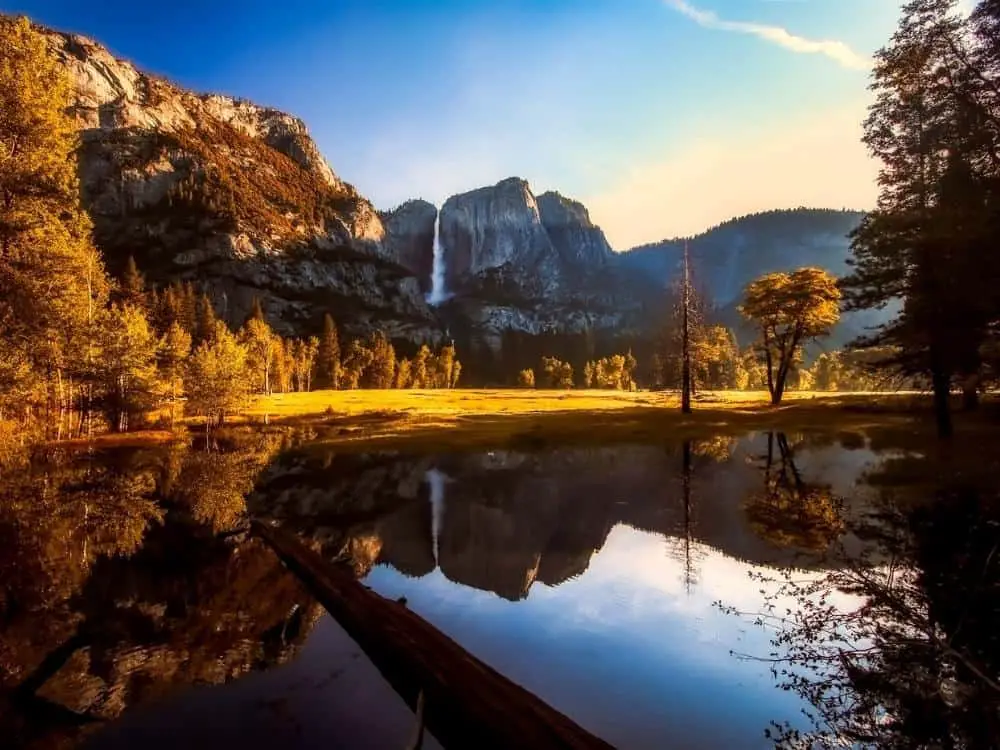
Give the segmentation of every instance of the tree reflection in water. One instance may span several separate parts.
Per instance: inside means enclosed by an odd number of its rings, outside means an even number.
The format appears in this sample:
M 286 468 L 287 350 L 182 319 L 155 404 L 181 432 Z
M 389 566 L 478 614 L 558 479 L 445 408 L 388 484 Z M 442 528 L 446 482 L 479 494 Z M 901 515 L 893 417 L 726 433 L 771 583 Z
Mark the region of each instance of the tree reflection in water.
M 935 487 L 909 487 L 897 481 L 880 489 L 876 513 L 849 528 L 856 536 L 875 542 L 874 553 L 850 560 L 839 545 L 831 546 L 830 557 L 840 556 L 836 569 L 817 577 L 791 571 L 778 575 L 754 575 L 768 599 L 763 612 L 745 613 L 721 606 L 773 631 L 771 654 L 743 656 L 769 661 L 782 689 L 798 692 L 812 707 L 806 712 L 813 729 L 807 733 L 777 721 L 767 732 L 778 747 L 993 748 L 1000 743 L 1000 665 L 1000 561 L 998 557 L 1000 510 L 996 488 L 984 492 L 966 481 Z M 779 436 L 781 467 L 767 470 L 767 493 L 781 497 L 766 502 L 777 508 L 791 508 L 794 496 L 803 497 L 800 482 Z M 915 458 L 892 460 L 880 474 L 898 478 L 922 474 Z M 811 523 L 817 514 L 791 511 L 789 521 Z M 818 527 L 828 528 L 823 511 Z M 814 530 L 801 538 L 813 539 Z
M 746 501 L 746 510 L 751 526 L 757 534 L 779 547 L 789 547 L 812 552 L 823 552 L 843 533 L 844 527 L 837 501 L 828 487 L 806 482 L 796 465 L 792 449 L 786 433 L 767 433 L 767 451 L 763 460 L 764 488 L 759 492 L 752 493 Z M 779 454 L 775 456 L 775 444 Z
M 242 497 L 252 486 L 257 473 L 288 440 L 282 433 L 233 432 L 209 445 L 181 443 L 150 449 L 123 449 L 75 454 L 59 450 L 0 468 L 0 738 L 14 747 L 68 747 L 130 706 L 165 694 L 178 685 L 222 682 L 256 668 L 287 660 L 304 639 L 320 611 L 305 591 L 263 544 L 240 533 L 246 512 Z

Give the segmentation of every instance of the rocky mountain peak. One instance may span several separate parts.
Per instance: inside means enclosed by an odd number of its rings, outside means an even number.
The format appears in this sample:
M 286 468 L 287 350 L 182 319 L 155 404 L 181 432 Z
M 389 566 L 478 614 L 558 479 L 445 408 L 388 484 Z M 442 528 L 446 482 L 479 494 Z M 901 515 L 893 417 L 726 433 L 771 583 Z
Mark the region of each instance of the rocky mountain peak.
M 196 128 L 214 122 L 225 123 L 248 137 L 258 139 L 292 159 L 305 169 L 315 173 L 326 183 L 336 189 L 345 189 L 345 185 L 335 174 L 318 150 L 301 119 L 275 109 L 257 105 L 245 100 L 218 94 L 196 94 L 182 89 L 163 79 L 140 71 L 132 63 L 118 58 L 98 43 L 84 36 L 45 30 L 50 47 L 67 68 L 73 82 L 73 111 L 81 130 L 113 130 L 123 128 L 152 129 L 163 132 L 173 132 Z
M 555 191 L 548 191 L 537 196 L 536 200 L 543 218 L 543 222 L 548 226 L 574 226 L 588 229 L 595 228 L 590 218 L 588 209 L 580 202 L 566 197 Z
M 451 288 L 459 288 L 471 277 L 506 267 L 512 270 L 540 270 L 545 273 L 535 280 L 554 282 L 554 270 L 547 267 L 555 257 L 555 252 L 542 224 L 536 200 L 526 180 L 514 177 L 505 179 L 490 187 L 481 188 L 450 197 L 441 208 L 441 239 L 446 250 L 447 274 Z
M 441 337 L 440 326 L 422 297 L 419 281 L 399 262 L 375 207 L 332 171 L 299 117 L 231 96 L 195 93 L 142 71 L 87 37 L 40 29 L 54 55 L 67 70 L 71 86 L 70 108 L 81 134 L 80 171 L 83 202 L 94 223 L 96 240 L 113 272 L 131 255 L 151 283 L 192 280 L 211 295 L 220 314 L 236 325 L 246 316 L 254 297 L 260 299 L 273 325 L 286 334 L 317 330 L 326 311 L 342 322 L 348 335 L 362 335 L 378 327 L 394 338 L 434 341 Z

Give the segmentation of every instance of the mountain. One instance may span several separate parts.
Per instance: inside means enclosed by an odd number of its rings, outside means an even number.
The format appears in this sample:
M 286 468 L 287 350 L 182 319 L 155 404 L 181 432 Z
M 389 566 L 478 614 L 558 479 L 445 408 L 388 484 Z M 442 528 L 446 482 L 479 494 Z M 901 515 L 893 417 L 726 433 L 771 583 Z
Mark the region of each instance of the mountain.
M 512 329 L 535 335 L 551 332 L 570 335 L 594 332 L 609 335 L 630 335 L 645 326 L 641 306 L 630 292 L 627 269 L 620 268 L 602 231 L 591 222 L 584 206 L 553 192 L 535 196 L 525 180 L 510 177 L 497 184 L 450 197 L 441 208 L 440 239 L 444 252 L 446 286 L 453 297 L 446 310 L 452 321 L 469 326 L 490 349 L 499 350 L 503 331 Z
M 440 209 L 423 200 L 411 200 L 390 211 L 379 211 L 326 163 L 301 119 L 277 110 L 226 96 L 194 93 L 142 71 L 85 37 L 41 29 L 72 80 L 71 110 L 80 133 L 79 168 L 83 201 L 95 224 L 95 239 L 113 273 L 120 272 L 130 254 L 151 282 L 192 281 L 211 295 L 220 314 L 235 325 L 241 322 L 258 296 L 273 325 L 283 333 L 314 333 L 329 311 L 350 337 L 381 329 L 398 342 L 438 344 L 447 337 L 484 354 L 482 372 L 488 372 L 511 332 L 549 346 L 563 336 L 585 357 L 648 340 L 666 312 L 667 288 L 678 272 L 682 240 L 669 240 L 616 253 L 582 204 L 553 191 L 535 195 L 525 180 L 514 177 L 448 198 Z M 816 264 L 842 274 L 848 253 L 847 235 L 862 216 L 856 212 L 800 209 L 770 212 L 732 220 L 689 240 L 697 279 L 729 324 L 741 325 L 734 307 L 746 282 L 767 271 Z M 443 250 L 448 301 L 437 308 L 428 305 L 436 230 Z M 521 347 L 523 356 L 537 364 L 534 347 Z M 857 315 L 841 327 L 856 329 Z
M 417 279 L 403 263 L 374 206 L 331 170 L 300 120 L 282 112 L 225 96 L 195 94 L 142 72 L 93 41 L 80 36 L 46 31 L 49 46 L 68 71 L 72 85 L 71 108 L 81 135 L 79 171 L 83 201 L 95 224 L 95 238 L 113 272 L 123 266 L 129 254 L 152 281 L 193 280 L 210 292 L 221 314 L 232 322 L 241 321 L 257 295 L 277 328 L 287 332 L 317 326 L 327 310 L 346 323 L 350 333 L 360 334 L 379 326 L 395 337 L 434 340 L 440 337 L 440 324 L 425 302 Z
M 819 266 L 839 275 L 846 273 L 849 254 L 849 234 L 860 222 L 864 213 L 844 210 L 800 208 L 791 210 L 775 210 L 732 219 L 687 240 L 695 282 L 707 291 L 716 305 L 725 306 L 740 298 L 746 285 L 762 274 L 804 266 Z M 621 254 L 623 264 L 644 274 L 663 279 L 675 277 L 680 271 L 685 240 L 676 238 L 633 248 Z
M 746 285 L 762 274 L 805 266 L 819 266 L 841 277 L 848 272 L 849 235 L 862 219 L 863 212 L 844 210 L 800 208 L 789 210 L 775 210 L 732 219 L 687 240 L 694 281 L 716 308 L 718 321 L 734 329 L 743 343 L 748 343 L 755 334 L 736 309 Z M 634 248 L 619 255 L 620 261 L 628 268 L 648 278 L 670 280 L 680 277 L 685 239 L 671 239 Z M 823 348 L 838 348 L 887 319 L 889 313 L 880 311 L 846 312 L 828 340 L 823 341 Z

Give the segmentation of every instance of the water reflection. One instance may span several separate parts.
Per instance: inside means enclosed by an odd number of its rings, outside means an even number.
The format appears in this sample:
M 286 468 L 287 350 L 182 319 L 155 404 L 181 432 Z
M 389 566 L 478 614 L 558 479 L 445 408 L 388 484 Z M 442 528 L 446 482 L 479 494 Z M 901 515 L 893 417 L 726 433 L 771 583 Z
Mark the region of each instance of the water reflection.
M 995 483 L 971 483 L 969 471 L 938 477 L 936 484 L 899 484 L 899 476 L 920 476 L 917 456 L 889 462 L 870 479 L 881 488 L 876 511 L 857 532 L 877 540 L 880 559 L 843 555 L 843 565 L 816 580 L 802 581 L 791 575 L 758 574 L 755 578 L 769 593 L 763 608 L 752 615 L 754 621 L 772 632 L 771 651 L 754 657 L 773 663 L 773 674 L 783 687 L 801 696 L 808 706 L 808 729 L 775 720 L 770 734 L 779 747 L 990 748 L 1000 745 L 1000 652 L 998 648 L 1000 569 L 997 553 L 1000 542 L 1000 508 Z M 728 611 L 744 616 L 749 613 L 730 607 Z M 896 483 L 882 484 L 887 477 L 895 477 Z
M 845 519 L 865 517 L 871 510 L 861 481 L 865 468 L 878 462 L 874 453 L 855 441 L 847 451 L 835 441 L 806 440 L 800 436 L 760 435 L 671 445 L 409 457 L 391 454 L 356 456 L 309 448 L 283 457 L 265 472 L 249 502 L 256 513 L 275 517 L 305 536 L 322 541 L 329 557 L 349 561 L 368 584 L 386 596 L 401 598 L 476 654 L 613 744 L 623 747 L 662 747 L 666 737 L 687 747 L 766 746 L 762 729 L 773 715 L 796 717 L 802 704 L 795 695 L 777 690 L 766 666 L 732 659 L 730 650 L 766 649 L 767 638 L 711 606 L 718 599 L 735 600 L 750 610 L 764 605 L 758 586 L 749 587 L 747 575 L 794 567 L 818 578 L 839 561 L 830 555 L 832 541 L 857 552 L 875 543 L 848 532 Z M 790 512 L 784 520 L 774 507 Z
M 179 686 L 229 681 L 252 670 L 289 660 L 306 637 L 320 610 L 263 544 L 238 532 L 245 515 L 235 505 L 254 482 L 253 466 L 264 466 L 283 444 L 281 435 L 247 434 L 237 443 L 190 446 L 181 443 L 154 450 L 123 449 L 79 454 L 57 451 L 6 470 L 0 478 L 0 735 L 10 747 L 71 747 L 135 705 L 167 696 Z
M 245 532 L 249 515 L 276 520 L 386 596 L 400 598 L 475 654 L 603 738 L 622 748 L 767 747 L 766 725 L 784 746 L 988 747 L 997 735 L 997 511 L 994 491 L 967 472 L 930 485 L 926 459 L 914 453 L 876 449 L 862 435 L 764 434 L 683 443 L 438 455 L 340 453 L 277 431 L 222 433 L 213 445 L 187 444 L 71 455 L 57 452 L 0 475 L 0 731 L 16 747 L 95 747 L 162 746 L 165 727 L 187 725 L 185 747 L 216 717 L 211 743 L 267 737 L 270 745 L 358 747 L 407 737 L 409 714 L 373 673 L 358 674 L 359 652 L 339 639 L 335 627 L 269 551 Z M 230 683 L 212 692 L 182 691 L 186 685 Z M 266 721 L 274 705 L 294 723 Z

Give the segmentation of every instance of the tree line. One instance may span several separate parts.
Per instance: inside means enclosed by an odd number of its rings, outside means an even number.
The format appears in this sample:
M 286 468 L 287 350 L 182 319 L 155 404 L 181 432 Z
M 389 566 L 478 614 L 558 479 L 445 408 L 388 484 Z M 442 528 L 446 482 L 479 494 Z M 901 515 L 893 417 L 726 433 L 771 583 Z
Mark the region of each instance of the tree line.
M 927 378 L 932 385 L 938 431 L 944 437 L 952 432 L 949 398 L 952 387 L 961 386 L 967 408 L 975 408 L 982 385 L 996 374 L 997 334 L 1000 326 L 1000 258 L 995 249 L 1000 230 L 1000 2 L 980 0 L 971 15 L 961 12 L 955 0 L 910 0 L 903 6 L 898 28 L 887 45 L 876 53 L 871 85 L 875 98 L 864 125 L 864 142 L 881 164 L 878 202 L 852 236 L 853 270 L 843 287 L 847 309 L 881 308 L 900 301 L 902 310 L 887 324 L 859 343 L 863 347 L 891 347 L 895 354 L 884 363 Z
M 0 438 L 26 439 L 37 429 L 57 438 L 91 433 L 101 416 L 111 430 L 126 431 L 140 418 L 166 406 L 171 417 L 183 396 L 185 412 L 217 422 L 245 405 L 251 394 L 330 388 L 440 388 L 456 386 L 462 369 L 452 345 L 435 352 L 423 345 L 412 359 L 398 358 L 391 342 L 380 331 L 341 347 L 335 322 L 327 315 L 321 337 L 283 338 L 271 329 L 258 302 L 238 332 L 217 318 L 211 300 L 188 283 L 149 289 L 131 257 L 119 283 L 111 278 L 92 240 L 92 223 L 81 206 L 76 157 L 77 135 L 68 111 L 70 92 L 68 78 L 28 20 L 0 17 L 0 97 L 4 104 L 0 124 L 0 350 Z

